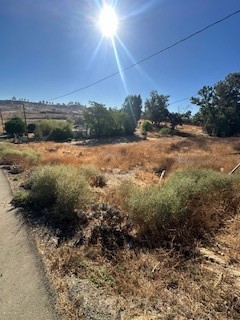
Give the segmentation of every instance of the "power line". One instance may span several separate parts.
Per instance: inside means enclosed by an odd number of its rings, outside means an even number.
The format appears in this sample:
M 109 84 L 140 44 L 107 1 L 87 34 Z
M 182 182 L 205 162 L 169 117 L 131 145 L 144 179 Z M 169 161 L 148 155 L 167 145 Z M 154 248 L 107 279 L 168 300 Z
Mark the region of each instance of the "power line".
M 185 98 L 179 99 L 181 100 L 177 100 L 173 102 L 172 102 L 169 104 L 167 105 L 172 105 L 177 103 L 191 99 L 193 97 L 198 96 L 198 94 L 196 94 Z
M 171 105 L 184 101 L 188 100 L 192 97 L 187 97 L 182 99 L 181 99 L 173 102 L 167 105 Z
M 238 10 L 221 19 L 216 21 L 197 31 L 184 38 L 183 38 L 169 46 L 154 53 L 140 60 L 135 63 L 130 65 L 115 72 L 107 76 L 89 84 L 82 87 L 73 91 L 67 93 L 51 99 L 48 99 L 48 101 L 52 101 L 72 94 L 86 89 L 102 82 L 117 75 L 122 73 L 158 55 L 182 43 L 197 35 L 218 24 L 230 18 L 235 15 L 239 14 L 240 10 Z

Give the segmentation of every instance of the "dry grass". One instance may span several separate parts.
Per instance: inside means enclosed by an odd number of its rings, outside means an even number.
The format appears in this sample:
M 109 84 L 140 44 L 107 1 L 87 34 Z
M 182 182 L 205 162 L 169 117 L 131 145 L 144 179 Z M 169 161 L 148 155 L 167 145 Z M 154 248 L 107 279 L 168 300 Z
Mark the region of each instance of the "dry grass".
M 198 252 L 186 252 L 184 257 L 172 249 L 143 250 L 126 248 L 118 251 L 113 257 L 109 257 L 100 247 L 91 245 L 78 248 L 74 246 L 75 239 L 57 246 L 52 245 L 49 236 L 43 237 L 39 230 L 38 246 L 59 296 L 59 305 L 66 315 L 66 319 L 92 319 L 94 315 L 97 320 L 114 319 L 139 320 L 152 319 L 215 319 L 221 320 L 230 319 L 237 320 L 240 316 L 240 285 L 239 280 L 240 274 L 240 218 L 239 214 L 227 221 L 225 226 L 216 234 L 216 239 L 208 249 L 213 255 L 205 256 Z M 49 142 L 30 143 L 26 146 L 22 144 L 21 149 L 30 148 L 40 153 L 39 164 L 70 164 L 76 166 L 92 165 L 106 176 L 107 186 L 100 190 L 94 190 L 98 193 L 100 201 L 121 205 L 122 199 L 115 198 L 118 187 L 124 180 L 131 181 L 142 186 L 161 183 L 159 176 L 162 170 L 166 170 L 165 178 L 177 169 L 184 168 L 205 168 L 215 170 L 219 172 L 228 173 L 239 163 L 238 138 L 225 139 L 211 138 L 204 136 L 199 128 L 184 125 L 182 131 L 192 136 L 187 138 L 178 136 L 162 138 L 156 137 L 151 133 L 148 140 L 136 142 L 93 146 L 77 145 L 67 143 L 61 144 Z M 110 312 L 111 316 L 104 315 L 101 305 Z M 123 315 L 122 319 L 115 314 L 117 310 Z M 95 313 L 87 315 L 95 306 Z M 105 304 L 107 300 L 110 310 Z M 223 266 L 220 261 L 225 261 Z
M 61 144 L 50 142 L 28 143 L 30 144 L 17 146 L 21 151 L 32 149 L 38 152 L 41 156 L 38 161 L 39 165 L 48 164 L 69 164 L 79 166 L 92 165 L 98 170 L 106 174 L 108 180 L 107 189 L 109 194 L 111 194 L 110 187 L 114 188 L 125 179 L 129 179 L 141 185 L 156 184 L 160 182 L 159 177 L 163 169 L 166 170 L 165 178 L 170 173 L 180 168 L 207 168 L 215 170 L 219 172 L 228 173 L 239 161 L 239 155 L 235 148 L 239 143 L 237 138 L 220 139 L 216 138 L 210 138 L 203 136 L 198 127 L 184 126 L 181 130 L 193 136 L 188 138 L 176 137 L 178 136 L 163 138 L 149 138 L 149 140 L 129 143 L 122 143 L 94 146 L 84 146 L 65 143 Z M 12 162 L 20 160 L 14 158 Z M 27 167 L 30 166 L 26 158 Z M 20 162 L 25 162 L 23 157 Z
M 65 310 L 66 318 L 75 320 L 81 318 L 84 303 L 89 299 L 88 304 L 91 310 L 91 304 L 95 304 L 95 319 L 118 319 L 113 316 L 109 318 L 98 315 L 99 309 L 98 301 L 104 293 L 105 301 L 111 302 L 109 313 L 114 310 L 123 310 L 124 319 L 180 319 L 216 319 L 221 320 L 230 319 L 239 320 L 239 287 L 234 276 L 223 268 L 219 270 L 218 266 L 212 263 L 209 267 L 209 262 L 200 255 L 187 260 L 174 252 L 161 249 L 150 252 L 135 252 L 128 249 L 118 253 L 114 260 L 110 260 L 99 254 L 99 248 L 91 247 L 85 250 L 63 246 L 55 250 L 53 255 L 52 250 L 46 251 L 46 244 L 42 244 L 42 248 L 45 252 L 47 263 L 53 277 L 53 281 L 59 292 L 61 308 Z M 92 295 L 91 291 L 94 286 L 97 296 Z M 90 319 L 86 310 L 84 319 Z M 89 297 L 83 297 L 87 290 Z M 78 290 L 83 286 L 84 292 Z M 68 291 L 68 295 L 63 293 Z
M 94 166 L 99 170 L 108 174 L 110 181 L 115 180 L 116 169 L 120 170 L 122 179 L 125 174 L 127 179 L 129 172 L 134 172 L 134 181 L 140 184 L 146 185 L 150 183 L 159 183 L 159 174 L 164 168 L 166 171 L 166 175 L 180 168 L 187 168 L 191 167 L 198 168 L 208 168 L 226 173 L 230 172 L 235 165 L 239 162 L 239 155 L 236 150 L 236 146 L 238 142 L 238 138 L 225 139 L 211 138 L 200 136 L 185 138 L 174 136 L 176 137 L 158 138 L 149 138 L 149 140 L 136 142 L 122 143 L 94 146 L 84 146 L 66 143 L 60 144 L 49 142 L 30 143 L 25 147 L 29 147 L 41 154 L 40 164 L 69 164 L 77 166 L 90 165 Z M 195 133 L 195 127 L 191 130 Z M 186 130 L 190 131 L 188 125 Z M 20 147 L 24 149 L 25 145 Z
M 236 264 L 240 267 L 240 214 L 237 215 L 229 220 L 227 225 L 225 229 L 217 236 L 217 240 L 219 243 L 229 263 L 233 265 L 237 265 Z M 239 282 L 240 280 L 240 271 L 239 273 Z

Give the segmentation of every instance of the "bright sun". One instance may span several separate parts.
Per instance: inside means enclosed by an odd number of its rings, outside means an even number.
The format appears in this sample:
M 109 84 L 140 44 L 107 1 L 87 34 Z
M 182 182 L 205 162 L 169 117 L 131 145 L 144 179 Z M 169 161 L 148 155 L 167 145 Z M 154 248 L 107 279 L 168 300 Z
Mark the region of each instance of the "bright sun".
M 100 13 L 99 20 L 99 25 L 102 33 L 104 37 L 112 38 L 116 35 L 118 24 L 118 18 L 115 11 L 111 6 L 105 5 L 101 11 Z

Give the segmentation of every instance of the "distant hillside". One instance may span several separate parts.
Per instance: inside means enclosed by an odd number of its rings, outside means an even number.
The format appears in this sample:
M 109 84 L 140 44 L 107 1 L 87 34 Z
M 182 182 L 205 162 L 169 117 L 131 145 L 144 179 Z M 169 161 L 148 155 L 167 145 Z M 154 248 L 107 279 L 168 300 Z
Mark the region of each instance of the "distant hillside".
M 35 121 L 46 118 L 57 119 L 61 120 L 67 119 L 70 117 L 75 117 L 79 115 L 82 115 L 83 111 L 86 107 L 77 102 L 78 103 L 71 102 L 67 104 L 59 104 L 47 103 L 43 101 L 37 102 L 26 101 L 18 100 L 0 100 L 0 108 L 4 121 L 14 116 L 18 116 L 23 117 L 23 105 L 24 105 L 27 118 Z

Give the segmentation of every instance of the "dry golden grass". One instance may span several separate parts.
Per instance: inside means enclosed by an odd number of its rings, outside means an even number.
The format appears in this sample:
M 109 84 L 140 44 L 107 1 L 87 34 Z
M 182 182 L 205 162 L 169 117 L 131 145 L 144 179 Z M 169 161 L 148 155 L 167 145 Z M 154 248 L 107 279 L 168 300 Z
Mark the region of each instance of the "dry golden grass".
M 69 164 L 77 166 L 91 165 L 105 175 L 107 180 L 107 186 L 102 190 L 98 190 L 99 200 L 111 202 L 119 184 L 125 180 L 130 181 L 143 186 L 162 183 L 159 178 L 162 170 L 166 170 L 164 178 L 167 178 L 168 174 L 180 168 L 209 168 L 219 172 L 228 173 L 239 163 L 239 154 L 236 149 L 239 143 L 237 138 L 220 139 L 204 136 L 198 127 L 184 126 L 181 130 L 191 136 L 186 138 L 178 136 L 160 138 L 153 135 L 147 140 L 125 143 L 115 143 L 94 146 L 90 145 L 77 145 L 73 143 L 34 142 L 18 146 L 22 151 L 26 148 L 30 148 L 42 155 L 39 161 L 39 165 L 48 164 Z
M 77 248 L 73 246 L 73 241 L 61 245 L 57 248 L 50 246 L 48 240 L 38 237 L 38 246 L 44 257 L 49 273 L 58 292 L 60 306 L 66 315 L 66 319 L 85 319 L 82 313 L 82 300 L 86 298 L 80 293 L 73 298 L 71 294 L 82 280 L 88 280 L 101 295 L 105 292 L 106 297 L 114 299 L 113 307 L 125 308 L 124 319 L 167 319 L 216 319 L 220 320 L 231 319 L 236 320 L 240 318 L 240 285 L 239 280 L 240 274 L 240 215 L 231 218 L 216 236 L 216 241 L 211 248 L 206 248 L 213 254 L 206 257 L 199 253 L 193 256 L 191 251 L 188 260 L 172 249 L 140 250 L 123 249 L 110 259 L 96 246 Z M 22 144 L 21 149 L 30 148 L 42 154 L 38 164 L 52 164 L 56 163 L 69 164 L 77 166 L 92 165 L 106 175 L 108 186 L 98 191 L 99 197 L 102 201 L 113 202 L 118 205 L 122 200 L 115 197 L 118 186 L 123 180 L 132 181 L 143 186 L 160 183 L 159 173 L 166 169 L 166 175 L 180 168 L 210 168 L 219 172 L 228 173 L 239 163 L 238 138 L 221 139 L 204 136 L 199 128 L 184 125 L 181 131 L 193 136 L 185 138 L 179 136 L 160 138 L 150 134 L 148 140 L 143 141 L 93 146 L 77 145 L 67 143 L 61 144 L 49 142 L 30 143 L 26 146 Z M 90 285 L 89 297 L 92 297 Z
M 196 135 L 198 128 L 186 126 L 181 130 L 185 130 L 189 133 L 191 129 L 195 136 L 186 138 L 176 136 L 172 137 L 150 138 L 144 141 L 100 145 L 96 146 L 85 146 L 67 143 L 61 144 L 50 142 L 46 142 L 30 143 L 26 146 L 22 145 L 22 149 L 30 147 L 41 154 L 40 164 L 55 164 L 59 163 L 80 166 L 90 164 L 94 166 L 99 170 L 111 174 L 112 170 L 119 169 L 122 174 L 132 171 L 136 172 L 135 180 L 145 184 L 154 182 L 158 184 L 159 180 L 155 172 L 161 172 L 164 168 L 167 174 L 177 169 L 182 168 L 194 167 L 201 168 L 209 168 L 226 173 L 230 172 L 239 160 L 239 154 L 236 150 L 236 145 L 238 142 L 238 138 L 234 138 L 222 139 L 205 137 L 201 135 Z
M 225 229 L 217 236 L 217 241 L 219 241 L 221 247 L 229 263 L 233 265 L 238 264 L 240 268 L 240 214 L 238 214 L 230 220 L 229 220 L 227 225 Z M 240 270 L 239 272 L 239 283 L 240 281 Z
M 232 319 L 239 320 L 239 288 L 236 284 L 236 278 L 224 268 L 219 268 L 216 264 L 209 262 L 200 255 L 187 260 L 174 252 L 161 249 L 150 252 L 136 252 L 129 250 L 121 251 L 112 261 L 99 254 L 99 247 L 90 247 L 86 251 L 65 245 L 53 251 L 44 249 L 46 244 L 42 244 L 48 266 L 51 272 L 54 283 L 58 290 L 60 297 L 60 307 L 65 311 L 66 319 L 81 320 L 83 294 L 80 292 L 70 299 L 68 298 L 75 289 L 78 283 L 84 282 L 86 286 L 90 286 L 90 292 L 92 283 L 100 295 L 105 291 L 105 298 L 114 297 L 112 308 L 124 308 L 124 319 L 175 319 L 214 319 L 219 320 Z M 98 301 L 90 301 L 90 305 L 95 303 L 97 316 L 98 310 Z M 95 319 L 106 319 L 99 316 Z M 89 284 L 85 283 L 85 279 L 89 280 Z M 90 298 L 94 299 L 89 292 Z M 118 319 L 114 317 L 110 319 Z

